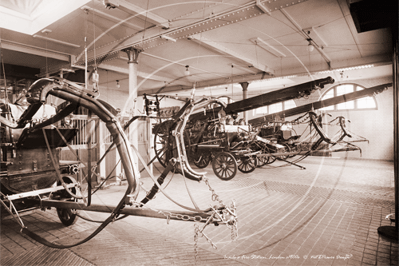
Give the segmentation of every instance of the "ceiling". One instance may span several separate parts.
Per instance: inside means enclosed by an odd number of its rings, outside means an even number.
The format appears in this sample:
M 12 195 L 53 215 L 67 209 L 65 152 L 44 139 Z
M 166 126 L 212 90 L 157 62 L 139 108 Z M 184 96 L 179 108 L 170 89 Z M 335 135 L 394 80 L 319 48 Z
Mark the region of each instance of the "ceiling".
M 173 0 L 75 0 L 61 1 L 39 0 L 1 0 L 0 5 L 0 14 L 3 18 L 0 23 L 1 35 L 1 52 L 3 63 L 40 69 L 40 76 L 59 74 L 62 69 L 65 78 L 70 71 L 83 71 L 87 55 L 88 69 L 98 68 L 100 79 L 100 87 L 114 87 L 118 79 L 122 89 L 128 91 L 128 54 L 123 50 L 131 48 L 138 50 L 138 94 L 157 92 L 182 95 L 187 94 L 192 87 L 203 88 L 199 93 L 205 95 L 210 93 L 219 94 L 232 90 L 240 91 L 238 83 L 250 81 L 249 91 L 272 90 L 285 85 L 291 85 L 329 76 L 336 78 L 342 77 L 341 71 L 355 79 L 360 78 L 386 76 L 392 74 L 391 62 L 392 46 L 390 29 L 386 28 L 370 30 L 359 33 L 349 8 L 349 0 L 228 0 L 201 1 Z

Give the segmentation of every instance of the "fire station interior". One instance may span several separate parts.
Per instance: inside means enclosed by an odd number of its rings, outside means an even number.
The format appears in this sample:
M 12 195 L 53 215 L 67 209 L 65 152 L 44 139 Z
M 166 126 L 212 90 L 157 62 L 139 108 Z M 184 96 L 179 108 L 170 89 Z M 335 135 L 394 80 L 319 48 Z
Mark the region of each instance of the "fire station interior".
M 134 0 L 78 0 L 62 1 L 40 0 L 1 0 L 0 5 L 0 24 L 1 254 L 1 265 L 374 265 L 398 265 L 398 227 L 395 221 L 399 203 L 398 196 L 398 5 L 397 1 L 347 0 Z

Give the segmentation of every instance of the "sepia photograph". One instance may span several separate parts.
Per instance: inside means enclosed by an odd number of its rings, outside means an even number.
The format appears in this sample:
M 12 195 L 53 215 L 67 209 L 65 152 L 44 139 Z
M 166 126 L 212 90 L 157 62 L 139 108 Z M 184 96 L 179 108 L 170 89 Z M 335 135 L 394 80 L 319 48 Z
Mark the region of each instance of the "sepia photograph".
M 398 0 L 351 0 L 0 0 L 0 201 L 1 205 L 0 266 L 216 265 L 288 266 L 397 266 L 399 229 L 396 219 L 399 203 L 399 78 Z

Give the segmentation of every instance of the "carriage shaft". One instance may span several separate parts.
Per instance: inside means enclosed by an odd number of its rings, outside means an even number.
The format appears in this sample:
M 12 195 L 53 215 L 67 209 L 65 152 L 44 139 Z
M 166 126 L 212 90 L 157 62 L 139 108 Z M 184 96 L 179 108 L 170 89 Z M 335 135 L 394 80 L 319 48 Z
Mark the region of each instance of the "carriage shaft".
M 125 207 L 118 212 L 121 214 L 133 216 L 139 216 L 172 220 L 204 222 L 211 216 L 211 214 L 190 212 L 173 211 L 169 210 L 153 209 L 149 209 L 129 207 Z M 50 207 L 80 210 L 98 212 L 109 213 L 113 212 L 116 206 L 112 206 L 91 204 L 90 206 L 86 206 L 84 203 L 63 201 L 51 200 L 31 200 L 43 207 Z

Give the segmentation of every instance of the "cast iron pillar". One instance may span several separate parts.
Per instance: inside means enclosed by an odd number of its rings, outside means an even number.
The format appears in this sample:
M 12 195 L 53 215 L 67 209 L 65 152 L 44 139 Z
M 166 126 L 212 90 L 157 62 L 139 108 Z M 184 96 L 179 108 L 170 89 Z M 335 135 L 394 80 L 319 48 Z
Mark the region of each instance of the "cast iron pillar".
M 242 86 L 243 94 L 243 98 L 244 100 L 247 99 L 247 90 L 249 83 L 247 82 L 243 82 L 239 84 Z M 244 111 L 243 113 L 243 117 L 246 125 L 248 124 L 248 120 L 247 111 Z
M 133 99 L 134 103 L 133 104 L 133 109 L 131 114 L 134 118 L 134 116 L 138 115 L 137 106 L 138 89 L 137 87 L 138 65 L 138 56 L 141 51 L 137 49 L 133 48 L 129 48 L 122 50 L 127 53 L 128 58 L 129 72 L 129 99 Z M 138 121 L 136 120 L 130 125 L 129 130 L 129 137 L 132 145 L 139 151 L 138 140 L 139 133 L 137 130 L 138 126 L 137 125 Z M 134 151 L 133 153 L 133 158 L 136 169 L 139 169 L 138 157 Z

